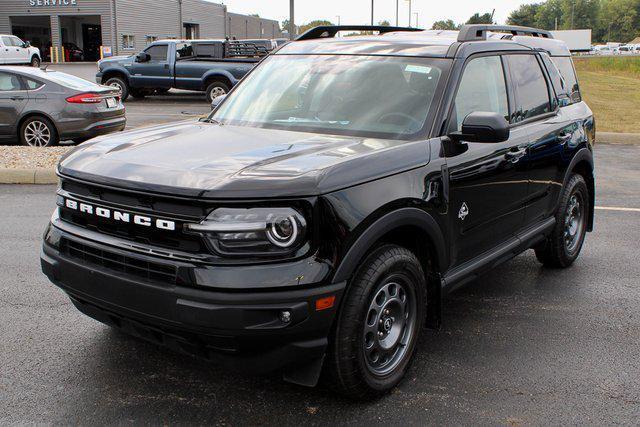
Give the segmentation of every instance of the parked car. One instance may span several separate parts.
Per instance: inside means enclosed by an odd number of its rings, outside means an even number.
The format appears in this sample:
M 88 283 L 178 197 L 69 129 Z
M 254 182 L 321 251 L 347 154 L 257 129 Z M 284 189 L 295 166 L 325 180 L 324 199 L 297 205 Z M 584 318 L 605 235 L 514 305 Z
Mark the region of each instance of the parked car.
M 16 36 L 10 35 L 4 35 L 0 34 L 0 64 L 29 64 L 34 67 L 39 67 L 41 63 L 41 55 L 39 49 L 30 45 L 29 41 L 25 42 Z
M 80 311 L 109 325 L 178 350 L 247 370 L 280 370 L 286 380 L 312 387 L 323 374 L 327 383 L 345 395 L 359 399 L 375 397 L 391 390 L 405 376 L 424 326 L 437 327 L 442 320 L 443 298 L 451 291 L 530 248 L 545 267 L 566 268 L 575 261 L 594 222 L 593 114 L 581 97 L 569 49 L 547 31 L 507 26 L 467 25 L 456 34 L 387 27 L 344 26 L 315 28 L 266 58 L 205 119 L 132 131 L 79 147 L 57 165 L 61 181 L 57 196 L 58 205 L 44 235 L 41 267 L 50 280 L 65 291 Z M 338 31 L 379 31 L 384 34 L 333 39 Z
M 264 56 L 269 52 L 256 48 L 255 44 L 238 41 L 216 40 L 166 40 L 154 42 L 138 54 L 124 58 L 110 58 L 99 61 L 96 82 L 116 87 L 121 91 L 123 101 L 130 95 L 137 99 L 157 92 L 161 93 L 173 88 L 201 91 L 205 91 L 209 102 L 217 96 L 228 93 L 233 86 Z
M 84 53 L 82 49 L 78 47 L 75 43 L 66 42 L 61 45 L 64 47 L 65 57 L 65 61 L 70 62 L 78 62 L 82 61 L 84 57 Z
M 12 142 L 16 141 L 27 146 L 43 147 L 55 145 L 61 140 L 71 140 L 78 143 L 94 136 L 123 130 L 126 123 L 125 110 L 120 100 L 120 95 L 117 89 L 96 84 L 62 72 L 10 66 L 0 68 L 0 140 Z

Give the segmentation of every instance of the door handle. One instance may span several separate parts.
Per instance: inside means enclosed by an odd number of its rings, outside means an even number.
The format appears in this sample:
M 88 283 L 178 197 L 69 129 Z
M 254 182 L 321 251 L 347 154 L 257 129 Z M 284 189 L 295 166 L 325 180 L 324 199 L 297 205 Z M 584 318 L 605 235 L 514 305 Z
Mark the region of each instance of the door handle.
M 526 155 L 527 149 L 525 148 L 521 148 L 516 150 L 507 152 L 504 156 L 506 160 L 512 163 L 517 163 L 520 159 Z
M 571 133 L 563 133 L 558 136 L 558 141 L 563 144 L 564 144 L 571 140 L 573 136 L 573 134 Z
M 10 98 L 10 99 L 15 101 L 16 100 L 22 100 L 26 99 L 25 97 L 21 96 L 13 96 L 11 97 Z

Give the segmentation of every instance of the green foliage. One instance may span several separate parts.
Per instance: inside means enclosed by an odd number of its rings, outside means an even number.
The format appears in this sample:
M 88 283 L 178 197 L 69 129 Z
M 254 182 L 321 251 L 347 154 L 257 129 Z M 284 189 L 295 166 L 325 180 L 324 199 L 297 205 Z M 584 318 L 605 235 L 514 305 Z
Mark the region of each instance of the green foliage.
M 513 11 L 507 20 L 508 24 L 530 26 L 549 30 L 560 29 L 593 29 L 593 42 L 603 42 L 607 41 L 628 42 L 640 35 L 640 0 L 547 0 L 546 2 L 524 5 Z
M 630 77 L 640 78 L 640 57 L 636 56 L 601 56 L 603 57 L 575 58 L 574 60 L 577 70 L 582 71 L 594 72 L 601 73 L 605 75 L 609 73 L 619 75 Z
M 457 30 L 459 29 L 459 25 L 455 24 L 454 20 L 449 19 L 447 20 L 443 20 L 437 21 L 432 25 L 432 29 L 435 30 Z
M 335 25 L 331 22 L 326 20 L 313 20 L 306 24 L 302 25 L 298 27 L 298 34 L 302 34 L 308 30 L 315 27 L 320 26 Z
M 379 21 L 378 24 L 380 26 L 391 26 L 390 22 L 387 20 L 381 20 L 383 21 Z
M 465 23 L 468 24 L 492 24 L 493 22 L 491 13 L 486 13 L 482 14 L 476 13 Z

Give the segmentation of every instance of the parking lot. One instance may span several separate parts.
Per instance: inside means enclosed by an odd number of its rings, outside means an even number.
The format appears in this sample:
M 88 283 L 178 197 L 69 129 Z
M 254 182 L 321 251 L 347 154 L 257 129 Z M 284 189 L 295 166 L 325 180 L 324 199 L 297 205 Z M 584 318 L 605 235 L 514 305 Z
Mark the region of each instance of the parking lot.
M 47 281 L 39 266 L 40 237 L 54 205 L 55 186 L 0 186 L 0 255 L 4 274 L 0 279 L 0 423 L 120 424 L 124 423 L 291 424 L 540 424 L 637 424 L 640 414 L 640 269 L 638 251 L 640 236 L 640 170 L 640 146 L 599 145 L 596 150 L 598 182 L 595 232 L 588 236 L 582 255 L 570 270 L 548 270 L 541 268 L 530 250 L 451 295 L 445 305 L 444 325 L 440 331 L 424 330 L 414 362 L 405 380 L 392 394 L 373 403 L 357 404 L 339 398 L 322 388 L 308 389 L 284 383 L 277 376 L 253 377 L 225 371 L 209 364 L 118 333 L 78 313 L 61 291 Z M 153 99 L 128 103 L 130 123 L 161 113 L 167 120 L 181 116 L 183 111 L 207 110 L 206 102 L 175 98 L 175 102 L 158 103 Z M 138 119 L 134 114 L 138 103 L 145 103 Z

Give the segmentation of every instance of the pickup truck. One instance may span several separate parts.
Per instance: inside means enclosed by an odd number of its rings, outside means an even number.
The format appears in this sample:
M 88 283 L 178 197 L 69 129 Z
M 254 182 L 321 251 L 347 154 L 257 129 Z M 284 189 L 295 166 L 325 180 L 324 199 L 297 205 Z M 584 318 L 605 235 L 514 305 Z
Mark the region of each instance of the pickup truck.
M 140 53 L 126 57 L 117 57 L 104 59 L 98 62 L 98 72 L 95 79 L 98 83 L 118 88 L 121 92 L 123 102 L 130 95 L 137 99 L 156 93 L 164 93 L 173 88 L 206 92 L 207 99 L 210 103 L 215 97 L 226 94 L 268 51 L 254 43 L 232 40 L 163 40 L 152 43 Z

